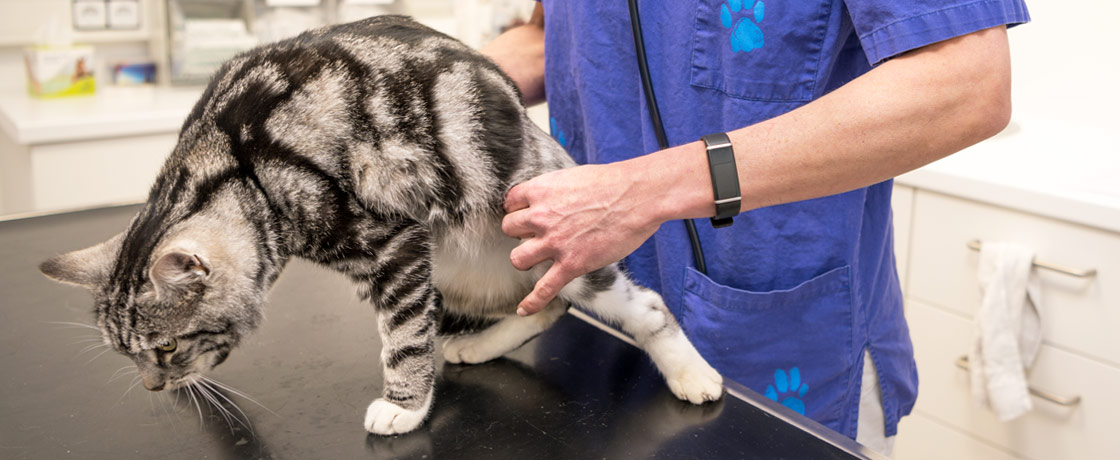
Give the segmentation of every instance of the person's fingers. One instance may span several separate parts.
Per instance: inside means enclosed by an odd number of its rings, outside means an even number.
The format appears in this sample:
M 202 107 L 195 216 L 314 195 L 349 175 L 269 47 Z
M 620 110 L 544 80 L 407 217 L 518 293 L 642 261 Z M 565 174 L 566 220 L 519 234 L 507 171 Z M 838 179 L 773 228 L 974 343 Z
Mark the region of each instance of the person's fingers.
M 522 209 L 508 214 L 502 219 L 501 229 L 505 235 L 515 238 L 528 238 L 534 236 L 538 230 L 530 224 L 529 220 L 530 212 L 526 209 Z
M 539 239 L 534 238 L 525 241 L 511 251 L 510 260 L 514 267 L 522 271 L 528 270 L 534 266 L 551 258 L 551 254 L 548 252 L 544 242 Z
M 529 201 L 525 191 L 526 189 L 524 183 L 514 186 L 506 195 L 504 205 L 504 210 L 508 213 L 529 207 Z
M 576 277 L 563 268 L 562 264 L 554 264 L 548 271 L 536 284 L 533 291 L 519 304 L 517 312 L 519 316 L 528 316 L 543 310 L 546 305 L 557 296 L 561 289 Z

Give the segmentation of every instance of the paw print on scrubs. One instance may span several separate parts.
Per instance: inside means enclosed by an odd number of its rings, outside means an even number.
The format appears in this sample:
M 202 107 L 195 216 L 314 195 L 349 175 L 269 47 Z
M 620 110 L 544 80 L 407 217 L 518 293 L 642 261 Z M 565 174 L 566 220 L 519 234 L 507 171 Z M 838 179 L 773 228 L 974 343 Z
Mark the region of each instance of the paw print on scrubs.
M 729 0 L 727 4 L 721 5 L 720 17 L 723 27 L 731 30 L 730 40 L 732 49 L 736 53 L 740 51 L 747 52 L 760 48 L 765 44 L 762 31 L 757 24 L 762 21 L 764 14 L 764 3 L 760 0 L 756 2 L 752 8 L 744 10 L 744 0 Z M 735 22 L 731 13 L 739 13 L 742 9 L 745 14 L 753 15 L 753 21 L 748 17 L 741 17 Z
M 773 385 L 768 385 L 765 392 L 766 397 L 781 404 L 790 409 L 800 414 L 805 415 L 805 406 L 802 399 L 808 390 L 808 385 L 801 382 L 800 372 L 798 367 L 792 367 L 788 373 L 782 369 L 776 369 L 774 377 L 775 381 Z
M 561 146 L 567 149 L 568 145 L 568 140 L 566 137 L 564 132 L 559 129 L 558 124 L 555 118 L 550 117 L 550 131 L 552 136 L 559 142 Z

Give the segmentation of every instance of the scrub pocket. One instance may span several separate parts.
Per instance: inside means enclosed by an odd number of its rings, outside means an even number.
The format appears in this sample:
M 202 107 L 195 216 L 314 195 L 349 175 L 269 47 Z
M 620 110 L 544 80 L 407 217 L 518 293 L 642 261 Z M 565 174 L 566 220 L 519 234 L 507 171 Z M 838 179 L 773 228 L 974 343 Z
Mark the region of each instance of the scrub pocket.
M 724 376 L 760 393 L 835 430 L 839 430 L 852 373 L 853 319 L 850 282 L 850 266 L 842 266 L 806 281 L 791 289 L 766 292 L 753 292 L 720 285 L 690 267 L 686 272 L 681 317 L 682 327 L 699 352 Z
M 751 100 L 785 102 L 806 102 L 812 99 L 832 1 L 823 0 L 698 0 L 698 11 L 694 25 L 691 79 L 691 85 L 718 90 L 733 97 Z

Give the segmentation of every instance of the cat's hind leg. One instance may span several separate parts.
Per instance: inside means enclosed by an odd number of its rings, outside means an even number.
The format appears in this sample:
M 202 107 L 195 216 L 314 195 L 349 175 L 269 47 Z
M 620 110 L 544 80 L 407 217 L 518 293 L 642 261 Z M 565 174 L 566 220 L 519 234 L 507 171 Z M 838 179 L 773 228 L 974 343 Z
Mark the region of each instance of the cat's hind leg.
M 447 338 L 443 345 L 443 354 L 446 362 L 472 364 L 490 361 L 518 348 L 550 327 L 567 311 L 568 303 L 561 299 L 554 299 L 545 309 L 534 315 L 525 317 L 515 315 L 507 316 L 485 329 L 474 333 L 451 336 Z
M 606 321 L 618 326 L 649 354 L 656 366 L 665 378 L 670 389 L 678 398 L 696 404 L 718 399 L 722 393 L 722 377 L 702 357 L 688 339 L 659 294 L 647 288 L 636 285 L 614 264 L 578 278 L 561 290 L 560 296 L 580 306 Z

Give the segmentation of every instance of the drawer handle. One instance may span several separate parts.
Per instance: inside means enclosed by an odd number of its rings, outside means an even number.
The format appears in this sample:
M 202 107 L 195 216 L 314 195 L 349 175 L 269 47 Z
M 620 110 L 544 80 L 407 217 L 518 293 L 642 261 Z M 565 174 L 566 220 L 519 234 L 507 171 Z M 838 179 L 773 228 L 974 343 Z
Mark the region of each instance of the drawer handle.
M 1029 393 L 1040 398 L 1062 406 L 1072 407 L 1081 403 L 1081 396 L 1065 397 L 1031 387 L 1028 387 Z M 967 356 L 961 356 L 956 361 L 957 367 L 966 371 L 970 371 L 969 361 Z
M 1068 275 L 1081 278 L 1089 278 L 1094 277 L 1097 273 L 1097 269 L 1080 270 L 1064 266 L 1035 260 L 1031 263 L 1036 267 L 1049 270 Z M 980 251 L 982 244 L 981 240 L 976 239 L 968 242 L 967 246 L 973 250 Z

